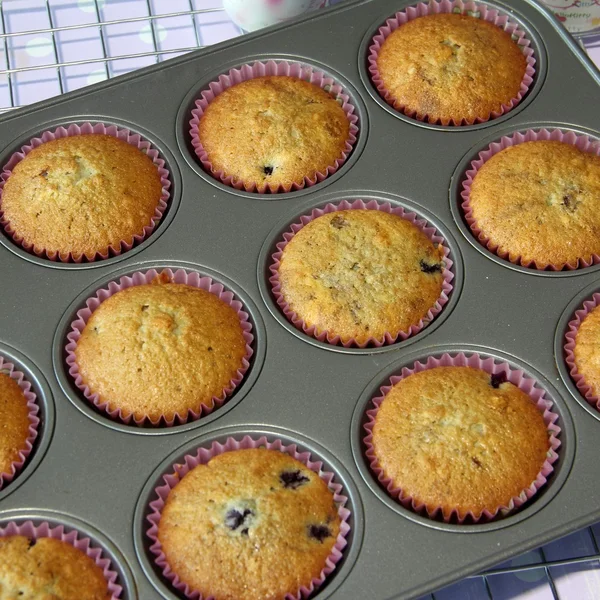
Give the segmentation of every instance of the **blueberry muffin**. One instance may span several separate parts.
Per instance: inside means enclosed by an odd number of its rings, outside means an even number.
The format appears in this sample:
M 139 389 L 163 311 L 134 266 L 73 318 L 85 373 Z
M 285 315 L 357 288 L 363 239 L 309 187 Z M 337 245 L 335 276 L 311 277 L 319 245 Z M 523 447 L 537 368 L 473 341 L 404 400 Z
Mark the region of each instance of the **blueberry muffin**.
M 109 600 L 111 596 L 102 569 L 87 555 L 66 542 L 50 538 L 40 538 L 33 540 L 21 535 L 0 537 L 0 600 L 11 600 L 15 599 L 32 600 Z
M 483 19 L 457 14 L 433 14 L 409 21 L 401 25 L 384 40 L 377 61 L 377 66 L 382 83 L 390 95 L 394 106 L 409 113 L 416 113 L 416 118 L 444 124 L 466 122 L 471 123 L 478 119 L 487 120 L 492 112 L 501 110 L 502 104 L 507 104 L 518 95 L 526 70 L 526 60 L 520 47 L 503 29 Z
M 288 593 L 295 596 L 301 586 L 310 586 L 312 579 L 319 577 L 336 542 L 341 523 L 333 496 L 327 485 L 316 473 L 292 457 L 279 451 L 258 448 L 226 452 L 191 470 L 170 492 L 158 525 L 158 537 L 170 568 L 190 588 L 218 600 L 283 600 Z
M 592 311 L 587 314 L 578 329 L 575 338 L 575 344 L 573 350 L 574 359 L 577 371 L 584 379 L 586 385 L 589 386 L 591 393 L 596 397 L 600 397 L 600 311 L 599 307 L 595 307 Z
M 415 225 L 397 215 L 375 210 L 340 210 L 319 217 L 311 221 L 295 234 L 284 248 L 280 259 L 279 276 L 282 297 L 292 310 L 307 326 L 316 328 L 316 336 L 325 331 L 330 337 L 339 336 L 344 343 L 354 340 L 361 345 L 371 339 L 381 340 L 387 331 L 393 335 L 408 331 L 412 325 L 417 325 L 434 306 L 442 291 L 444 263 L 442 247 L 438 247 Z
M 120 410 L 124 418 L 132 414 L 137 421 L 147 418 L 156 423 L 162 416 L 167 420 L 173 419 L 176 413 L 187 416 L 188 410 L 198 411 L 214 405 L 213 397 L 219 397 L 243 365 L 246 349 L 242 326 L 235 310 L 212 293 L 184 284 L 168 283 L 158 279 L 154 283 L 135 286 L 120 291 L 101 303 L 88 320 L 74 351 L 76 362 L 84 384 L 113 410 Z
M 282 186 L 303 185 L 305 178 L 314 178 L 341 159 L 349 137 L 350 123 L 343 109 L 333 96 L 318 86 L 294 77 L 280 76 L 268 76 L 251 79 L 232 86 L 216 97 L 207 107 L 199 122 L 199 139 L 215 172 L 221 171 L 236 182 L 242 182 L 248 190 L 256 185 L 259 191 L 276 191 Z
M 30 151 L 14 168 L 3 188 L 0 208 L 5 222 L 26 245 L 32 245 L 35 250 L 58 255 L 64 259 L 70 255 L 77 259 L 84 255 L 91 259 L 98 253 L 107 254 L 110 246 L 119 248 L 121 242 L 132 243 L 135 235 L 142 235 L 145 227 L 150 225 L 162 194 L 161 176 L 152 160 L 137 148 L 110 135 L 89 134 L 61 138 L 46 142 Z
M 600 157 L 580 150 L 571 144 L 555 141 L 531 141 L 509 147 L 491 157 L 477 172 L 472 183 L 469 203 L 476 225 L 492 245 L 498 246 L 497 253 L 508 253 L 509 260 L 526 264 L 532 262 L 540 269 L 553 265 L 560 267 L 583 260 L 592 261 L 592 254 L 600 254 L 600 213 L 597 208 L 600 195 Z
M 529 396 L 501 375 L 492 375 L 475 368 L 450 366 L 434 368 L 410 375 L 397 383 L 385 397 L 375 417 L 372 441 L 374 455 L 384 474 L 418 505 L 424 504 L 429 513 L 440 508 L 447 519 L 454 510 L 462 520 L 470 512 L 477 520 L 485 509 L 493 513 L 532 484 L 542 469 L 550 448 L 549 437 L 543 416 Z
M 19 453 L 27 448 L 27 439 L 29 435 L 29 410 L 26 397 L 17 382 L 7 374 L 0 372 L 0 474 L 10 473 L 12 464 L 19 460 Z

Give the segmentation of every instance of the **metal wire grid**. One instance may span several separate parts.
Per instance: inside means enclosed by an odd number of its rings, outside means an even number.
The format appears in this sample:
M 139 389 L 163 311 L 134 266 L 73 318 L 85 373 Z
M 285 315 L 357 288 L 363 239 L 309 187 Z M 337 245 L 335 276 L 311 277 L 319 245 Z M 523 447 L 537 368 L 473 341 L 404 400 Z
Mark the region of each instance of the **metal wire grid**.
M 84 65 L 102 65 L 105 79 L 149 64 L 156 63 L 166 58 L 204 47 L 201 18 L 220 13 L 224 21 L 228 19 L 220 6 L 196 8 L 196 0 L 185 0 L 186 9 L 172 12 L 156 12 L 154 6 L 154 0 L 136 3 L 136 7 L 145 4 L 147 14 L 114 19 L 103 19 L 102 12 L 103 0 L 84 0 L 88 13 L 92 11 L 93 21 L 63 26 L 56 24 L 57 9 L 76 8 L 73 0 L 69 3 L 47 0 L 37 3 L 45 12 L 48 26 L 10 32 L 8 14 L 29 10 L 25 4 L 19 9 L 18 4 L 23 0 L 0 0 L 0 54 L 4 60 L 4 68 L 0 68 L 0 86 L 6 87 L 4 106 L 0 105 L 0 113 L 26 105 L 30 102 L 18 102 L 15 91 L 19 75 L 41 71 L 55 70 L 57 84 L 56 95 L 70 90 L 66 84 L 67 69 Z M 138 23 L 149 23 L 150 49 L 142 52 L 111 52 L 108 30 L 117 26 Z M 65 60 L 61 58 L 61 45 L 58 41 L 59 36 L 69 33 L 87 31 L 98 37 L 101 45 L 101 55 L 88 58 Z M 22 65 L 15 55 L 14 46 L 19 38 L 26 39 L 32 36 L 48 36 L 52 46 L 49 59 L 40 64 Z M 176 20 L 188 19 L 193 32 L 193 45 L 179 45 L 167 48 L 161 47 L 158 30 L 161 24 Z M 146 64 L 130 64 L 119 70 L 114 65 L 146 59 Z M 231 25 L 233 36 L 242 32 Z M 206 0 L 199 0 L 200 5 L 207 4 Z M 173 7 L 174 2 L 168 2 Z
M 186 0 L 187 9 L 164 13 L 155 11 L 153 0 L 144 0 L 147 14 L 114 19 L 103 19 L 101 4 L 102 0 L 88 0 L 87 4 L 93 17 L 91 22 L 68 25 L 56 24 L 56 4 L 50 0 L 44 0 L 43 4 L 48 26 L 11 32 L 8 25 L 7 8 L 14 9 L 19 0 L 0 0 L 0 53 L 4 59 L 4 68 L 0 68 L 0 86 L 6 87 L 6 106 L 0 106 L 0 113 L 20 107 L 15 91 L 18 75 L 39 71 L 55 70 L 57 85 L 56 92 L 61 94 L 68 90 L 66 83 L 68 68 L 84 65 L 100 65 L 106 79 L 120 73 L 135 69 L 140 65 L 127 65 L 120 70 L 115 67 L 120 62 L 143 59 L 156 63 L 166 58 L 204 47 L 202 28 L 199 18 L 224 12 L 220 6 L 197 8 L 192 0 Z M 560 600 L 552 572 L 554 568 L 581 564 L 592 566 L 600 561 L 600 549 L 594 533 L 590 530 L 593 552 L 584 556 L 557 560 L 547 560 L 543 547 L 539 549 L 541 561 L 519 566 L 506 566 L 490 570 L 468 579 L 482 581 L 489 600 L 494 600 L 493 586 L 490 579 L 497 575 L 514 574 L 543 569 L 554 600 Z M 110 27 L 149 22 L 150 49 L 142 52 L 111 52 L 107 31 Z M 89 31 L 99 35 L 101 55 L 96 57 L 62 60 L 58 37 L 63 33 Z M 15 39 L 41 35 L 49 36 L 52 45 L 50 59 L 42 64 L 20 65 L 10 48 Z M 170 19 L 189 19 L 193 29 L 194 45 L 185 45 L 167 48 L 161 48 L 158 24 Z M 428 598 L 438 600 L 439 593 L 433 593 Z M 238 34 L 240 30 L 233 30 L 232 35 Z M 69 7 L 63 3 L 60 8 Z M 204 5 L 207 0 L 201 0 Z

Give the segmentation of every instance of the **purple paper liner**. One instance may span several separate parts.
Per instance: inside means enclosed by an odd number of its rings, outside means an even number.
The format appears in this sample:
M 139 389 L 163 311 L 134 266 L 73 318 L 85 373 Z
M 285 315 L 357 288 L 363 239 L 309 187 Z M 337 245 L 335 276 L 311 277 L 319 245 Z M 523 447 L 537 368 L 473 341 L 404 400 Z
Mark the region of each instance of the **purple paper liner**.
M 591 406 L 600 412 L 600 399 L 594 392 L 591 386 L 587 384 L 583 375 L 579 373 L 575 359 L 574 351 L 576 343 L 576 339 L 579 328 L 589 313 L 596 309 L 600 301 L 600 293 L 594 293 L 591 298 L 583 302 L 582 307 L 576 311 L 574 317 L 568 324 L 568 330 L 565 336 L 565 342 L 564 346 L 565 356 L 565 361 L 569 368 L 569 374 L 575 383 L 577 388 Z
M 36 526 L 30 519 L 19 525 L 15 521 L 11 521 L 4 525 L 0 525 L 0 537 L 5 537 L 17 535 L 26 537 L 30 539 L 53 538 L 69 544 L 82 552 L 94 560 L 95 564 L 101 568 L 108 585 L 111 600 L 118 600 L 121 596 L 123 589 L 118 582 L 118 573 L 112 569 L 111 559 L 105 557 L 101 548 L 92 545 L 92 540 L 73 529 L 67 531 L 63 525 L 52 526 L 45 521 Z
M 165 167 L 165 162 L 160 156 L 158 151 L 138 134 L 114 125 L 106 125 L 101 123 L 93 124 L 87 122 L 81 125 L 71 124 L 66 128 L 62 126 L 52 131 L 45 131 L 32 139 L 17 152 L 12 155 L 4 166 L 0 178 L 0 224 L 4 230 L 16 244 L 39 257 L 45 258 L 53 261 L 81 263 L 84 259 L 89 262 L 106 259 L 112 256 L 117 256 L 129 250 L 138 245 L 154 231 L 167 208 L 170 195 L 169 191 L 171 184 L 168 171 Z M 52 252 L 28 243 L 14 230 L 2 211 L 2 192 L 5 184 L 17 164 L 32 150 L 46 142 L 61 138 L 87 134 L 100 134 L 115 137 L 143 151 L 152 161 L 157 168 L 161 180 L 162 190 L 161 196 L 150 224 L 144 227 L 142 234 L 132 235 L 130 240 L 122 240 L 118 246 L 111 245 L 105 251 L 88 254 L 75 255 L 71 253 Z
M 37 402 L 37 398 L 30 383 L 21 371 L 16 370 L 15 365 L 0 355 L 0 373 L 6 374 L 17 382 L 26 400 L 29 411 L 29 432 L 25 442 L 24 448 L 19 451 L 18 456 L 18 460 L 12 463 L 9 472 L 4 473 L 0 473 L 0 490 L 2 489 L 14 479 L 23 468 L 27 460 L 33 449 L 33 445 L 38 435 L 38 429 L 40 422 L 38 415 L 40 410 Z
M 399 339 L 404 340 L 416 334 L 432 321 L 448 301 L 453 288 L 452 281 L 454 277 L 452 270 L 453 262 L 450 258 L 450 252 L 443 237 L 438 234 L 437 230 L 424 219 L 414 212 L 410 212 L 401 207 L 393 206 L 389 202 L 382 203 L 372 200 L 367 202 L 359 199 L 350 202 L 345 200 L 338 204 L 329 203 L 324 208 L 316 208 L 308 215 L 303 215 L 298 222 L 291 225 L 290 230 L 283 234 L 283 240 L 276 245 L 277 251 L 271 257 L 271 264 L 269 268 L 272 274 L 269 280 L 273 294 L 278 305 L 286 317 L 294 326 L 315 339 L 334 345 L 363 348 L 370 346 L 378 347 L 395 343 Z M 416 325 L 412 325 L 408 331 L 392 332 L 386 332 L 382 339 L 370 338 L 361 344 L 354 339 L 342 342 L 339 335 L 331 335 L 326 331 L 319 332 L 316 326 L 309 326 L 293 311 L 285 300 L 281 292 L 279 276 L 280 261 L 285 247 L 299 230 L 318 217 L 341 210 L 376 210 L 396 215 L 412 223 L 430 239 L 434 244 L 442 246 L 444 262 L 442 292 L 434 305 Z
M 110 282 L 106 288 L 102 288 L 86 301 L 86 307 L 79 310 L 76 318 L 71 324 L 71 331 L 67 336 L 68 342 L 65 349 L 67 354 L 66 362 L 75 384 L 85 397 L 100 410 L 105 412 L 113 419 L 129 424 L 133 421 L 138 426 L 149 423 L 154 426 L 161 424 L 168 427 L 196 420 L 211 413 L 215 409 L 221 407 L 241 382 L 250 365 L 250 359 L 254 352 L 252 348 L 254 337 L 251 323 L 242 303 L 222 284 L 214 281 L 209 277 L 196 272 L 180 269 L 173 271 L 167 268 L 159 272 L 154 269 L 144 272 L 136 272 L 129 276 L 122 276 L 118 282 Z M 235 310 L 239 318 L 246 344 L 246 353 L 243 359 L 243 365 L 220 395 L 212 398 L 213 406 L 202 405 L 199 411 L 189 410 L 184 414 L 176 413 L 172 419 L 166 419 L 164 415 L 154 422 L 149 418 L 138 419 L 131 414 L 126 414 L 120 409 L 110 410 L 108 402 L 102 402 L 97 393 L 93 393 L 83 381 L 76 360 L 75 349 L 88 320 L 101 303 L 116 293 L 133 286 L 149 284 L 158 277 L 167 277 L 169 282 L 189 285 L 210 292 Z
M 310 66 L 292 62 L 270 60 L 266 62 L 258 62 L 243 65 L 219 76 L 218 80 L 211 82 L 206 90 L 202 92 L 192 111 L 192 118 L 189 123 L 192 146 L 205 171 L 226 185 L 239 190 L 261 193 L 279 193 L 311 187 L 334 173 L 344 164 L 356 143 L 358 131 L 358 116 L 349 96 L 340 84 L 324 73 Z M 316 85 L 325 90 L 338 100 L 350 123 L 349 137 L 341 157 L 324 172 L 318 172 L 312 177 L 305 177 L 301 184 L 295 183 L 289 186 L 264 184 L 259 186 L 256 182 L 244 182 L 214 168 L 199 138 L 199 123 L 207 107 L 217 96 L 230 87 L 248 80 L 265 76 L 286 76 L 298 78 Z
M 428 3 L 421 2 L 398 12 L 381 26 L 373 39 L 368 52 L 369 73 L 379 93 L 387 103 L 400 112 L 417 120 L 437 124 L 458 126 L 471 125 L 475 123 L 482 123 L 497 118 L 513 109 L 527 93 L 534 79 L 536 59 L 526 32 L 521 29 L 516 21 L 512 20 L 508 14 L 484 4 L 459 0 L 432 0 Z M 496 25 L 511 35 L 517 44 L 521 47 L 526 59 L 526 70 L 518 93 L 508 104 L 503 104 L 500 111 L 493 111 L 486 118 L 464 119 L 457 122 L 452 119 L 438 119 L 427 115 L 417 116 L 417 111 L 409 109 L 394 99 L 392 95 L 386 88 L 379 72 L 377 62 L 381 49 L 386 38 L 403 24 L 414 19 L 432 14 L 451 13 L 477 15 L 483 19 Z
M 478 154 L 478 158 L 472 161 L 463 181 L 461 196 L 462 200 L 461 207 L 464 212 L 465 219 L 476 239 L 489 250 L 498 256 L 514 264 L 533 269 L 557 271 L 585 268 L 600 263 L 600 255 L 592 254 L 587 257 L 582 257 L 573 263 L 559 264 L 540 264 L 536 261 L 524 261 L 519 254 L 512 254 L 508 251 L 500 250 L 498 245 L 491 242 L 489 238 L 482 232 L 473 216 L 470 204 L 470 194 L 472 185 L 477 173 L 484 163 L 503 150 L 509 147 L 532 141 L 557 141 L 572 145 L 584 152 L 594 153 L 600 157 L 600 143 L 595 139 L 569 131 L 563 131 L 559 129 L 543 129 L 537 130 L 531 129 L 501 137 L 498 141 L 494 142 Z
M 191 589 L 170 569 L 158 537 L 158 524 L 169 493 L 189 471 L 201 464 L 205 464 L 213 457 L 229 451 L 262 447 L 288 454 L 318 474 L 327 484 L 333 495 L 341 521 L 339 534 L 333 549 L 319 578 L 314 578 L 308 587 L 302 586 L 296 595 L 287 594 L 284 600 L 298 600 L 309 597 L 335 569 L 337 564 L 343 558 L 343 551 L 347 543 L 346 538 L 350 530 L 349 519 L 352 513 L 345 506 L 348 501 L 341 484 L 334 481 L 335 473 L 323 470 L 323 461 L 313 461 L 310 452 L 299 450 L 295 444 L 285 445 L 279 438 L 270 443 L 264 435 L 256 439 L 246 434 L 240 441 L 229 436 L 224 443 L 214 441 L 209 448 L 200 447 L 194 454 L 188 454 L 178 463 L 173 465 L 170 473 L 163 475 L 164 483 L 156 488 L 154 492 L 157 499 L 149 503 L 151 511 L 147 518 L 150 525 L 146 533 L 151 542 L 150 551 L 155 557 L 155 562 L 162 571 L 164 576 L 174 588 L 192 600 L 214 600 L 213 595 L 205 598 L 197 591 Z
M 363 440 L 366 447 L 365 453 L 372 471 L 389 495 L 396 500 L 404 507 L 416 513 L 426 514 L 431 519 L 442 518 L 444 522 L 456 521 L 461 524 L 468 520 L 474 523 L 490 521 L 500 515 L 505 516 L 521 506 L 536 494 L 539 489 L 546 484 L 548 478 L 554 469 L 552 465 L 558 458 L 557 449 L 562 445 L 558 437 L 561 430 L 556 423 L 559 415 L 551 411 L 552 402 L 545 399 L 545 391 L 536 385 L 536 381 L 525 374 L 522 370 L 514 368 L 503 362 L 497 363 L 493 357 L 483 357 L 475 353 L 467 355 L 463 352 L 452 355 L 445 353 L 439 358 L 429 356 L 425 363 L 418 361 L 410 368 L 404 366 L 400 375 L 390 377 L 389 383 L 380 387 L 380 394 L 372 399 L 373 408 L 366 411 L 368 420 L 364 427 L 366 434 Z M 455 509 L 445 514 L 440 506 L 430 510 L 424 503 L 419 504 L 413 497 L 407 494 L 399 487 L 395 487 L 391 478 L 386 477 L 377 460 L 372 442 L 376 415 L 383 401 L 394 385 L 410 375 L 441 366 L 454 366 L 469 367 L 482 370 L 490 374 L 505 374 L 507 382 L 511 383 L 526 393 L 535 403 L 543 417 L 548 431 L 550 447 L 545 461 L 540 472 L 532 483 L 517 496 L 513 497 L 505 506 L 499 506 L 493 511 L 484 509 L 478 518 L 470 511 L 462 515 Z

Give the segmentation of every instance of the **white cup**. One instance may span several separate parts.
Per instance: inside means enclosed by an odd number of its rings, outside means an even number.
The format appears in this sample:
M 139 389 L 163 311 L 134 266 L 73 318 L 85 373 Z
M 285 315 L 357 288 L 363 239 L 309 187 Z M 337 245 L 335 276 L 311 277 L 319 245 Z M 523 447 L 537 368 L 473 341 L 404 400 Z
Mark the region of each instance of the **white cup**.
M 223 7 L 233 22 L 244 31 L 250 32 L 291 19 L 312 10 L 324 7 L 328 0 L 223 0 Z

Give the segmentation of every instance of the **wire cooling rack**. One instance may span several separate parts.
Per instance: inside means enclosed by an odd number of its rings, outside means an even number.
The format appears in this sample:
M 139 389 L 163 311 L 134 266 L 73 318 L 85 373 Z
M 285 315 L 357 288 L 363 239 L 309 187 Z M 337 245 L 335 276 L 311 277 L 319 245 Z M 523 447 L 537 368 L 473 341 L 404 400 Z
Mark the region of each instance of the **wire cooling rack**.
M 221 6 L 221 0 L 0 0 L 0 112 L 4 112 L 159 62 L 172 57 L 240 35 L 241 31 L 229 21 Z M 481 575 L 474 576 L 428 596 L 423 600 L 600 600 L 600 523 L 507 562 Z M 595 39 L 586 38 L 586 45 L 592 57 L 600 64 L 600 36 Z M 331 0 L 332 5 L 344 0 Z

